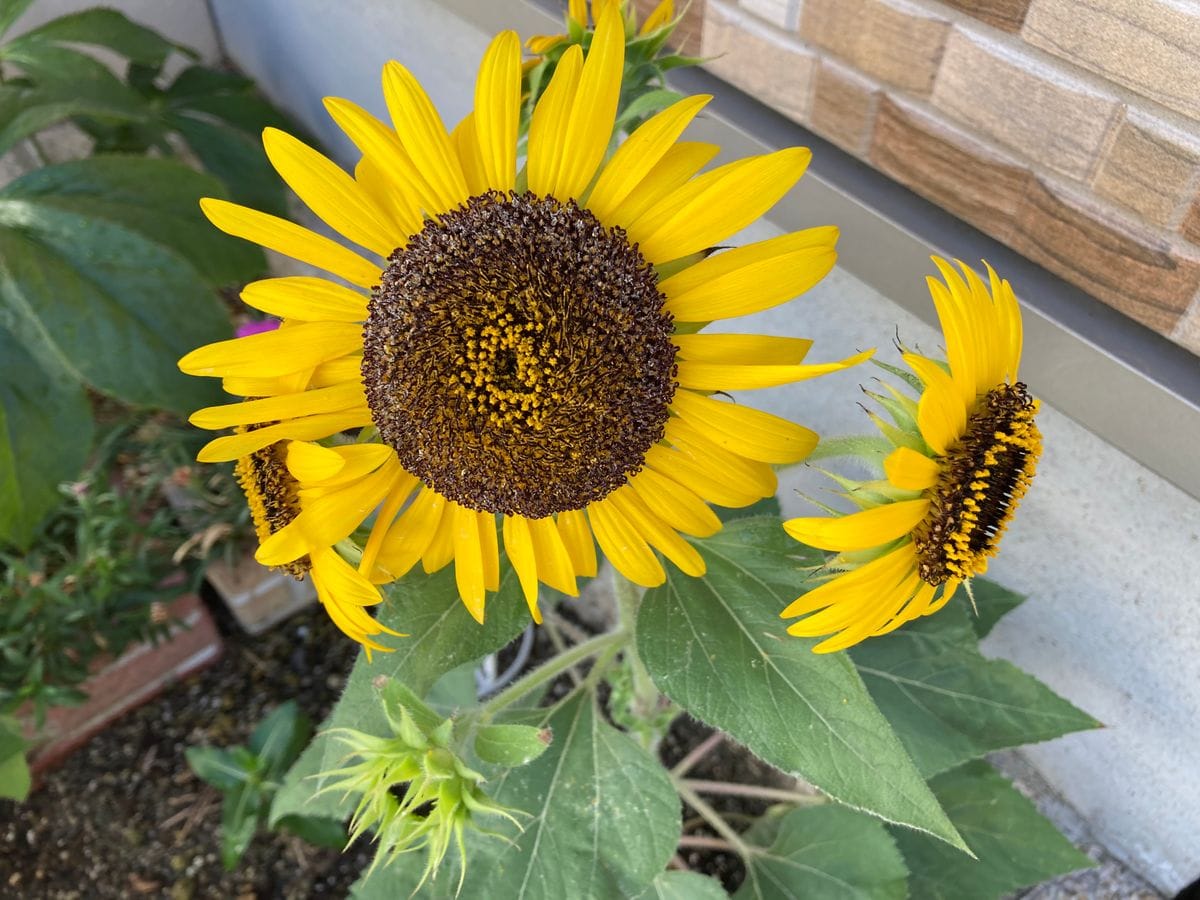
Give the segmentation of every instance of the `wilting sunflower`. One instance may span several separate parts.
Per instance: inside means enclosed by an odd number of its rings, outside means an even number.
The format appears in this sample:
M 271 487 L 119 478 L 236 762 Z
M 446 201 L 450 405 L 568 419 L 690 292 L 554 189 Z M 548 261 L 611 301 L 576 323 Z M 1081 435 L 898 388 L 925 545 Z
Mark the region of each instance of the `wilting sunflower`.
M 311 277 L 270 279 L 246 287 L 245 302 L 284 321 L 279 330 L 202 347 L 180 361 L 187 373 L 223 377 L 226 391 L 253 399 L 196 413 L 198 426 L 244 429 L 209 443 L 200 458 L 211 461 L 249 456 L 284 440 L 313 442 L 362 428 L 354 448 L 291 444 L 286 460 L 301 509 L 263 539 L 257 558 L 270 565 L 344 558 L 360 573 L 353 606 L 373 603 L 362 585 L 399 579 L 418 562 L 431 573 L 454 561 L 460 596 L 473 617 L 483 621 L 486 592 L 498 589 L 501 539 L 536 620 L 538 581 L 576 595 L 576 578 L 596 573 L 595 540 L 620 572 L 639 585 L 657 585 L 666 578 L 656 550 L 688 574 L 702 575 L 705 563 L 680 532 L 704 537 L 721 528 L 708 503 L 739 508 L 776 492 L 773 463 L 795 462 L 811 451 L 817 437 L 804 427 L 714 396 L 718 392 L 779 385 L 843 369 L 869 354 L 820 365 L 802 364 L 811 342 L 797 338 L 698 333 L 705 324 L 776 306 L 809 288 L 833 267 L 836 228 L 813 228 L 716 254 L 711 248 L 754 221 L 790 189 L 809 163 L 809 150 L 792 148 L 700 172 L 718 148 L 677 139 L 709 97 L 685 98 L 644 123 L 607 159 L 620 94 L 625 34 L 617 3 L 604 7 L 586 58 L 577 44 L 566 50 L 532 115 L 524 166 L 517 159 L 521 73 L 519 38 L 505 31 L 486 50 L 476 85 L 475 110 L 449 133 L 423 90 L 406 68 L 389 62 L 382 77 L 393 128 L 346 100 L 328 99 L 326 109 L 364 155 L 353 177 L 293 138 L 272 129 L 263 134 L 268 156 L 288 185 L 327 224 L 367 252 L 360 253 L 285 220 L 219 200 L 204 200 L 203 210 L 217 227 L 328 272 L 347 284 Z M 375 513 L 364 547 L 347 540 Z M 370 634 L 360 620 L 350 636 Z
M 987 266 L 990 286 L 961 262 L 962 276 L 942 259 L 933 258 L 946 283 L 927 279 L 945 338 L 947 364 L 910 352 L 902 354 L 922 390 L 917 401 L 889 387 L 890 397 L 877 396 L 892 417 L 891 423 L 872 416 L 893 448 L 883 461 L 885 480 L 847 485 L 846 494 L 861 510 L 845 516 L 792 519 L 783 526 L 792 537 L 811 546 L 840 553 L 830 566 L 845 571 L 797 599 L 780 614 L 785 618 L 805 616 L 788 628 L 790 634 L 809 637 L 832 635 L 813 649 L 832 653 L 942 608 L 963 581 L 985 572 L 1001 536 L 1032 479 L 1041 450 L 1041 435 L 1034 420 L 1040 404 L 1017 378 L 1022 346 L 1020 310 L 1009 283 Z

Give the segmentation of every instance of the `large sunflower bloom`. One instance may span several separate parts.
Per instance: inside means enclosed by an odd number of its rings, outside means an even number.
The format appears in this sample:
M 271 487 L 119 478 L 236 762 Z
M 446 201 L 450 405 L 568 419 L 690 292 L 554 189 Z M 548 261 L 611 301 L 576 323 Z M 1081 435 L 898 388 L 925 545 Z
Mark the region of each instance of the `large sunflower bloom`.
M 945 281 L 927 279 L 943 331 L 948 362 L 944 364 L 908 351 L 902 356 L 923 388 L 917 401 L 896 391 L 881 399 L 894 421 L 873 417 L 893 449 L 882 462 L 886 480 L 850 486 L 846 494 L 862 508 L 850 515 L 792 519 L 783 526 L 792 537 L 808 545 L 840 553 L 831 567 L 847 570 L 797 599 L 780 614 L 785 618 L 804 616 L 788 628 L 790 634 L 811 637 L 833 635 L 813 648 L 818 652 L 835 652 L 942 608 L 963 581 L 985 572 L 1002 534 L 1033 477 L 1041 449 L 1041 436 L 1034 419 L 1040 405 L 1017 378 L 1023 336 L 1019 307 L 1009 284 L 987 266 L 990 286 L 961 262 L 962 276 L 943 260 L 933 259 Z
M 605 5 L 586 58 L 578 45 L 567 48 L 531 117 L 526 164 L 517 171 L 521 59 L 518 36 L 505 31 L 492 42 L 480 66 L 473 112 L 449 133 L 417 80 L 397 62 L 385 67 L 382 86 L 394 129 L 347 100 L 327 99 L 326 109 L 364 155 L 353 177 L 293 138 L 270 129 L 263 136 L 269 159 L 296 194 L 332 228 L 370 253 L 369 257 L 287 221 L 217 199 L 202 202 L 206 215 L 221 229 L 322 269 L 351 286 L 315 278 L 277 278 L 250 285 L 242 296 L 252 305 L 285 320 L 280 330 L 202 347 L 180 361 L 184 372 L 225 378 L 225 389 L 253 400 L 199 411 L 192 420 L 203 427 L 246 429 L 208 444 L 202 459 L 238 459 L 282 440 L 315 441 L 363 426 L 359 448 L 378 448 L 375 457 L 338 461 L 316 444 L 288 459 L 301 502 L 296 516 L 264 539 L 257 557 L 271 566 L 341 552 L 375 585 L 397 579 L 419 562 L 430 573 L 454 561 L 460 597 L 475 619 L 483 621 L 486 592 L 498 589 L 501 539 L 536 620 L 538 582 L 574 596 L 577 577 L 596 573 L 595 541 L 622 574 L 646 587 L 666 579 L 655 550 L 691 575 L 703 574 L 704 560 L 678 533 L 707 536 L 721 527 L 709 504 L 742 507 L 777 490 L 772 464 L 798 461 L 814 447 L 816 435 L 797 424 L 711 396 L 717 392 L 779 385 L 840 370 L 869 354 L 820 365 L 803 365 L 810 341 L 792 338 L 698 333 L 704 324 L 757 311 L 788 300 L 821 279 L 834 264 L 836 228 L 814 228 L 712 255 L 709 249 L 755 220 L 791 188 L 809 163 L 808 149 L 787 149 L 700 172 L 718 148 L 677 140 L 708 97 L 685 98 L 644 123 L 606 160 L 620 93 L 625 36 L 618 3 Z M 346 540 L 376 513 L 362 551 Z

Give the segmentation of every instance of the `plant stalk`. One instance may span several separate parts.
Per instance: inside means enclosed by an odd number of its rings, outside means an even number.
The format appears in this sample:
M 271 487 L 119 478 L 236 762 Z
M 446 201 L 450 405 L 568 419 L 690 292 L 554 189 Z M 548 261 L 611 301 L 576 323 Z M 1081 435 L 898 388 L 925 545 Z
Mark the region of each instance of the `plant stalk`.
M 696 779 L 682 779 L 681 783 L 700 793 L 708 794 L 738 796 L 803 806 L 820 805 L 826 802 L 822 796 L 753 785 Z
M 631 637 L 625 629 L 618 630 L 597 636 L 558 655 L 504 689 L 483 704 L 480 709 L 481 716 L 489 718 L 536 689 L 550 682 L 582 661 L 611 649 L 617 650 Z
M 723 838 L 728 842 L 733 851 L 745 860 L 749 860 L 758 850 L 746 843 L 737 832 L 682 779 L 673 778 L 672 782 L 679 796 L 690 806 Z
M 654 714 L 658 706 L 660 694 L 636 649 L 636 642 L 631 641 L 623 650 L 631 670 L 634 705 L 633 713 L 640 718 L 647 718 Z M 638 610 L 644 593 L 643 589 L 623 576 L 613 568 L 613 582 L 614 594 L 617 606 L 618 618 L 621 628 L 632 634 Z

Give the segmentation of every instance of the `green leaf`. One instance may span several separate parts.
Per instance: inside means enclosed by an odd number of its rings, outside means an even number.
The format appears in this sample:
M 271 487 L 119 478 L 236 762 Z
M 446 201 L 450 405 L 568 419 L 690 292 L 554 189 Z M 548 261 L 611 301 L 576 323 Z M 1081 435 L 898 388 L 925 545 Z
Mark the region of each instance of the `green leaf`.
M 241 204 L 282 217 L 287 217 L 286 195 L 282 181 L 271 166 L 262 148 L 261 140 L 217 121 L 207 121 L 185 114 L 167 114 L 164 124 L 179 133 L 209 173 L 221 180 L 233 200 Z
M 777 518 L 781 516 L 781 505 L 777 497 L 772 496 L 758 500 L 749 506 L 740 508 L 726 508 L 718 507 L 714 509 L 721 521 L 727 523 L 739 519 L 766 516 L 772 516 Z
M 62 99 L 86 100 L 100 106 L 99 115 L 126 120 L 142 120 L 150 117 L 151 109 L 145 98 L 119 79 L 108 67 L 94 57 L 70 48 L 42 42 L 0 49 L 0 59 L 21 69 L 26 80 L 33 83 L 36 90 L 45 96 L 53 96 Z
M 476 662 L 471 661 L 445 673 L 430 689 L 424 699 L 426 704 L 444 717 L 476 705 L 477 700 L 475 676 Z
M 542 755 L 552 743 L 553 735 L 548 729 L 516 724 L 487 725 L 478 729 L 474 746 L 476 754 L 485 762 L 511 768 L 525 765 Z
M 312 727 L 308 716 L 302 713 L 294 700 L 289 700 L 278 707 L 262 721 L 249 738 L 248 747 L 259 759 L 269 777 L 279 777 L 291 765 L 307 743 L 312 733 Z
M 1039 681 L 1006 661 L 986 659 L 980 654 L 966 607 L 956 601 L 930 617 L 917 620 L 887 635 L 871 638 L 849 651 L 872 696 L 926 777 L 997 749 L 1050 739 L 1070 732 L 1098 727 L 1099 723 L 1057 695 Z
M 680 803 L 661 765 L 630 738 L 607 723 L 596 710 L 592 694 L 582 692 L 555 710 L 543 710 L 544 722 L 557 737 L 545 754 L 529 765 L 504 772 L 487 783 L 488 792 L 499 805 L 527 812 L 522 833 L 505 824 L 511 842 L 470 832 L 467 847 L 468 864 L 462 890 L 458 892 L 457 872 L 440 873 L 437 882 L 428 882 L 415 897 L 501 897 L 511 900 L 625 897 L 638 894 L 661 872 L 676 848 L 680 832 Z M 424 860 L 403 857 L 389 867 L 379 867 L 355 887 L 355 898 L 407 896 L 415 885 Z
M 220 181 L 173 160 L 119 156 L 97 157 L 44 167 L 24 175 L 0 191 L 0 198 L 35 202 L 42 208 L 83 215 L 129 229 L 183 256 L 213 287 L 240 284 L 263 276 L 267 272 L 263 252 L 249 243 L 222 234 L 207 221 L 198 207 L 201 197 L 226 197 Z
M 125 103 L 83 94 L 64 95 L 63 91 L 44 86 L 31 88 L 0 84 L 0 154 L 7 153 L 17 143 L 49 126 L 73 117 L 83 115 L 127 121 L 136 121 L 144 115 L 143 111 L 133 110 Z
M 237 786 L 226 796 L 222 811 L 221 842 L 221 856 L 224 867 L 228 872 L 234 870 L 255 836 L 264 797 L 261 789 L 258 785 L 247 782 Z
M 1024 602 L 1025 596 L 1007 589 L 993 581 L 983 578 L 974 578 L 970 582 L 976 614 L 971 617 L 971 623 L 980 640 L 987 636 L 998 620 Z
M 9 331 L 0 325 L 0 545 L 11 543 L 24 550 L 30 545 L 43 518 L 61 501 L 58 484 L 76 477 L 86 462 L 93 438 L 93 416 L 83 388 L 71 380 L 47 374 Z
M 133 22 L 120 12 L 106 8 L 92 8 L 57 18 L 16 38 L 0 50 L 0 56 L 7 56 L 18 51 L 26 52 L 37 45 L 64 42 L 106 47 L 137 63 L 158 67 L 175 48 L 194 58 L 195 52 L 168 41 L 155 31 Z M 0 13 L 0 24 L 4 17 Z
M 738 900 L 796 900 L 819 897 L 823 900 L 905 900 L 907 871 L 900 853 L 882 823 L 844 807 L 826 805 L 792 810 L 770 825 L 771 845 L 750 857 L 745 880 L 734 896 Z M 745 837 L 754 843 L 754 828 Z
M 17 721 L 10 717 L 0 717 L 0 798 L 15 800 L 21 802 L 27 798 L 32 783 L 31 774 L 25 756 L 25 752 L 27 744 L 22 735 L 21 728 Z
M 0 36 L 6 33 L 23 12 L 32 4 L 33 0 L 0 0 Z
M 250 779 L 253 773 L 250 769 L 243 765 L 241 760 L 228 749 L 206 746 L 188 747 L 185 751 L 185 757 L 192 771 L 200 778 L 219 790 L 226 792 L 233 790 Z
M 317 736 L 286 776 L 284 785 L 274 799 L 270 819 L 272 825 L 287 814 L 314 815 L 343 820 L 353 808 L 353 801 L 333 792 L 315 796 L 323 783 L 317 774 L 335 768 L 343 753 L 340 744 L 325 733 L 331 728 L 347 727 L 378 735 L 390 734 L 380 697 L 373 683 L 380 676 L 396 679 L 419 696 L 425 695 L 442 674 L 504 646 L 528 624 L 528 612 L 514 571 L 502 562 L 500 590 L 488 600 L 486 620 L 482 626 L 469 616 L 460 600 L 453 570 L 450 566 L 429 577 L 416 571 L 387 589 L 388 599 L 379 615 L 382 622 L 410 636 L 393 640 L 393 653 L 375 654 L 372 662 L 360 653 L 348 681 L 345 691 Z
M 21 196 L 23 178 L 0 193 L 0 319 L 44 366 L 131 404 L 165 407 L 185 414 L 220 397 L 216 387 L 202 379 L 186 377 L 175 367 L 179 357 L 200 344 L 227 338 L 231 330 L 227 314 L 184 257 L 122 223 L 95 218 L 63 201 Z
M 924 900 L 993 900 L 1020 888 L 1075 870 L 1090 867 L 1095 863 L 1073 846 L 1032 805 L 986 762 L 974 761 L 936 777 L 929 783 L 978 859 L 968 857 L 916 833 L 895 830 L 893 834 L 910 870 L 909 895 Z
M 692 715 L 727 732 L 768 763 L 808 780 L 833 798 L 887 820 L 929 832 L 958 847 L 962 844 L 902 745 L 870 697 L 846 654 L 813 654 L 813 641 L 788 636 L 778 613 L 803 590 L 802 555 L 808 552 L 787 537 L 776 518 L 737 520 L 709 539 L 694 542 L 707 564 L 707 575 L 696 579 L 671 570 L 665 585 L 646 593 L 635 625 L 640 656 L 661 691 Z
M 715 878 L 704 876 L 694 872 L 674 871 L 665 871 L 658 874 L 648 888 L 635 896 L 632 900 L 726 900 L 728 894 Z
M 343 823 L 332 819 L 293 815 L 284 817 L 275 827 L 289 831 L 308 843 L 315 846 L 341 850 L 345 847 L 348 839 Z

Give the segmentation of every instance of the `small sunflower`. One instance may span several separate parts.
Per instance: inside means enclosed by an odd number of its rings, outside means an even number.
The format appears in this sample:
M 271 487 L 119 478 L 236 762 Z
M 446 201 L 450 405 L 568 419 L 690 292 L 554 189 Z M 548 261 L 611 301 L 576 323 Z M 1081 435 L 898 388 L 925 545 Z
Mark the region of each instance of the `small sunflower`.
M 595 541 L 622 574 L 647 587 L 666 579 L 655 550 L 692 575 L 704 573 L 703 559 L 679 534 L 710 535 L 721 527 L 708 503 L 739 508 L 776 492 L 773 464 L 800 461 L 817 440 L 805 427 L 713 396 L 718 392 L 780 385 L 840 370 L 870 355 L 815 366 L 802 363 L 811 342 L 797 338 L 698 333 L 706 324 L 776 306 L 813 286 L 835 263 L 836 228 L 812 228 L 717 254 L 711 248 L 767 211 L 803 174 L 811 153 L 796 147 L 701 171 L 719 148 L 678 139 L 709 97 L 686 98 L 649 119 L 608 157 L 621 88 L 625 33 L 619 3 L 604 5 L 587 54 L 576 44 L 566 49 L 531 116 L 525 164 L 517 166 L 522 52 L 515 32 L 497 35 L 481 61 L 473 112 L 449 133 L 416 78 L 396 62 L 385 66 L 382 85 L 394 128 L 349 101 L 329 98 L 325 107 L 363 154 L 352 176 L 292 137 L 269 128 L 263 135 L 268 157 L 290 187 L 328 225 L 367 252 L 358 252 L 285 220 L 220 200 L 203 200 L 204 213 L 220 229 L 324 270 L 339 280 L 290 276 L 250 284 L 241 295 L 248 304 L 283 320 L 280 329 L 199 348 L 179 362 L 184 372 L 223 378 L 226 391 L 252 400 L 198 411 L 191 421 L 206 428 L 239 428 L 201 451 L 206 462 L 252 457 L 284 440 L 300 508 L 261 542 L 258 560 L 285 568 L 302 559 L 354 563 L 354 607 L 370 604 L 365 587 L 399 579 L 419 562 L 428 573 L 453 562 L 462 602 L 482 622 L 487 592 L 499 589 L 498 545 L 502 540 L 536 621 L 538 582 L 575 596 L 577 578 L 596 572 Z M 359 430 L 354 446 L 325 448 L 315 442 Z M 374 514 L 362 549 L 350 538 Z M 369 631 L 360 620 L 346 632 L 360 641 Z
M 933 258 L 945 281 L 927 279 L 944 335 L 948 360 L 945 364 L 908 351 L 902 357 L 918 378 L 911 381 L 921 392 L 917 401 L 889 387 L 890 396 L 874 395 L 890 413 L 892 423 L 872 415 L 891 448 L 883 462 L 885 480 L 843 484 L 860 510 L 850 515 L 791 519 L 783 527 L 799 542 L 839 553 L 830 566 L 844 571 L 796 600 L 782 612 L 782 618 L 804 617 L 787 629 L 793 635 L 811 637 L 832 635 L 813 648 L 818 652 L 835 652 L 942 608 L 962 582 L 985 572 L 1006 527 L 1035 474 L 1043 440 L 1034 420 L 1040 404 L 1017 378 L 1023 335 L 1019 307 L 1009 284 L 987 266 L 990 285 L 961 262 L 962 276 L 943 260 Z

